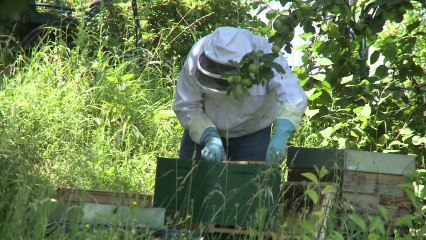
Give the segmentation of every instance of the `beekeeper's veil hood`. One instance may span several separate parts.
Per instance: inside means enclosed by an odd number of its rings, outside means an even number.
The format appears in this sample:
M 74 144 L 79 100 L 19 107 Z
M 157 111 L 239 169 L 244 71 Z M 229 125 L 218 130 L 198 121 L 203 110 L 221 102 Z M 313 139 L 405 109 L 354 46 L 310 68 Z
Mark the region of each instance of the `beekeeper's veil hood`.
M 203 50 L 203 52 L 200 56 L 198 63 L 198 69 L 200 73 L 199 81 L 203 88 L 215 92 L 226 92 L 229 87 L 228 81 L 224 79 L 223 75 L 230 71 L 236 71 L 237 69 L 233 63 L 239 63 L 245 55 L 254 50 L 254 44 L 252 35 L 248 30 L 234 27 L 219 27 L 212 34 L 207 37 Z

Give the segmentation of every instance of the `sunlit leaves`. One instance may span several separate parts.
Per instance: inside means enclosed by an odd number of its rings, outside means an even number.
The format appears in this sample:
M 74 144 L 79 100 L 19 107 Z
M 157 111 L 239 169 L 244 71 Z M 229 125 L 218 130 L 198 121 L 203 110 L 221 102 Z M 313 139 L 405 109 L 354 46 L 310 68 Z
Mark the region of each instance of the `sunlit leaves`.
M 326 77 L 326 75 L 324 74 L 320 74 L 322 73 L 318 74 L 312 75 L 313 78 L 319 81 L 323 81 Z
M 305 111 L 305 115 L 309 118 L 313 118 L 312 117 L 319 113 L 319 109 L 308 109 Z
M 134 76 L 134 74 L 127 73 L 129 74 L 123 74 L 125 75 L 121 76 L 121 80 L 124 81 L 126 81 L 132 79 Z
M 425 104 L 423 94 L 424 65 L 426 60 L 424 56 L 425 20 L 422 16 L 423 6 L 415 1 L 394 0 L 390 1 L 358 1 L 352 5 L 334 1 L 303 1 L 287 1 L 286 15 L 291 16 L 305 32 L 301 35 L 304 42 L 303 46 L 298 48 L 303 51 L 302 61 L 303 65 L 296 74 L 303 79 L 303 86 L 309 98 L 309 105 L 306 116 L 317 131 L 316 136 L 323 141 L 317 146 L 329 146 L 333 147 L 404 153 L 422 153 L 424 144 L 424 116 L 422 108 Z M 416 130 L 411 135 L 403 133 L 400 130 L 409 127 Z M 345 127 L 335 128 L 341 122 L 345 123 Z
M 344 77 L 343 77 L 341 81 L 341 84 L 345 84 L 351 82 L 353 80 L 354 76 L 352 75 Z
M 317 185 L 319 182 L 318 178 L 317 177 L 314 173 L 308 172 L 304 173 L 301 174 L 301 175 L 307 178 L 315 184 Z
M 327 66 L 332 65 L 333 63 L 330 59 L 322 57 L 323 58 L 319 58 L 315 59 L 315 61 L 318 65 Z
M 417 135 L 415 136 L 413 136 L 412 139 L 412 143 L 417 146 L 422 145 L 426 145 L 426 137 L 421 137 Z
M 358 117 L 365 118 L 369 118 L 371 114 L 371 109 L 370 105 L 367 104 L 361 107 L 357 107 L 359 108 L 354 109 L 354 113 L 356 113 Z
M 325 128 L 326 129 L 320 131 L 321 136 L 325 139 L 327 139 L 331 138 L 331 136 L 333 133 L 334 132 L 332 127 L 329 127 Z

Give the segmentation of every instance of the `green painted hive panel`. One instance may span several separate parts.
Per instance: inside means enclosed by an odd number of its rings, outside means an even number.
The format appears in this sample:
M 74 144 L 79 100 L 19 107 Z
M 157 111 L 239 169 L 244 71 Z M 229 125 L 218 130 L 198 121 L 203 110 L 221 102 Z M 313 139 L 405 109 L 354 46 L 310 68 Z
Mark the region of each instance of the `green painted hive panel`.
M 274 223 L 274 219 L 277 211 L 280 185 L 280 174 L 277 168 L 271 168 L 264 164 L 258 164 L 247 162 L 228 162 L 222 163 L 203 161 L 193 161 L 164 158 L 158 158 L 157 163 L 154 198 L 154 206 L 166 208 L 166 217 L 171 219 L 191 217 L 191 222 L 227 226 L 252 226 L 259 223 L 266 228 Z
M 412 173 L 415 171 L 415 156 L 408 155 L 373 152 L 354 150 L 333 149 L 313 148 L 307 148 L 291 147 L 288 151 L 288 167 L 294 169 L 311 169 L 315 166 L 320 167 L 324 166 L 328 169 L 336 169 L 346 171 L 368 172 L 400 175 L 404 175 Z

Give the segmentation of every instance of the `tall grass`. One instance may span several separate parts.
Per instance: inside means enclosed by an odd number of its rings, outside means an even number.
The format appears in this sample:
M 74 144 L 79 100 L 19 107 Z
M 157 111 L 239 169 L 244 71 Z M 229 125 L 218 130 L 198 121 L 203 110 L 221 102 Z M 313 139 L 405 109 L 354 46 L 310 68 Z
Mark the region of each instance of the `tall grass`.
M 152 194 L 154 185 L 155 164 L 156 156 L 173 157 L 177 155 L 182 130 L 170 110 L 173 99 L 173 81 L 179 66 L 169 63 L 155 63 L 155 57 L 146 52 L 134 50 L 131 44 L 124 44 L 122 49 L 106 46 L 101 41 L 69 49 L 59 38 L 56 42 L 46 42 L 27 56 L 22 55 L 17 60 L 11 75 L 3 75 L 0 87 L 0 167 L 1 171 L 0 192 L 0 231 L 5 239 L 42 239 L 47 220 L 46 210 L 56 187 L 67 187 L 137 192 Z M 83 30 L 77 37 L 76 41 L 89 38 Z M 165 66 L 168 70 L 167 75 L 162 71 Z

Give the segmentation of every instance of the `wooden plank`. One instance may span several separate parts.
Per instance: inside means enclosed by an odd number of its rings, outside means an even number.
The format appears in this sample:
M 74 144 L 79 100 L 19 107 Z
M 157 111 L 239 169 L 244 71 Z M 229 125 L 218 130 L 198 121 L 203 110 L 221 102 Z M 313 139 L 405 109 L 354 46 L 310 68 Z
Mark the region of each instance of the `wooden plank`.
M 291 239 L 301 239 L 297 236 L 289 236 L 284 233 L 272 230 L 266 230 L 262 231 L 254 229 L 245 228 L 237 227 L 228 227 L 217 225 L 209 224 L 205 224 L 202 227 L 198 226 L 194 229 L 200 230 L 201 228 L 203 232 L 210 234 L 214 234 L 239 235 L 247 237 L 250 239 L 261 239 L 265 238 L 270 239 Z M 246 238 L 236 238 L 239 239 L 248 239 Z M 228 239 L 230 238 L 225 238 Z
M 345 172 L 343 175 L 342 187 L 342 191 L 355 192 L 377 194 L 393 196 L 397 198 L 405 197 L 405 192 L 403 188 L 398 185 L 402 183 L 407 183 L 408 181 L 404 176 L 396 175 L 375 173 L 357 172 Z
M 329 218 L 330 211 L 336 199 L 336 189 L 335 187 L 333 192 L 325 193 L 319 205 L 319 207 L 320 211 L 324 213 L 325 216 L 322 222 L 317 222 L 316 227 L 317 239 L 322 240 L 324 240 L 326 235 L 326 230 L 327 222 Z
M 57 198 L 73 202 L 89 203 L 108 204 L 116 204 L 126 206 L 133 205 L 147 207 L 152 207 L 152 196 L 143 194 L 136 193 L 122 192 L 103 191 L 97 190 L 90 190 L 67 188 L 57 188 Z
M 352 211 L 363 214 L 368 214 L 377 215 L 378 213 L 377 205 L 379 204 L 379 198 L 377 195 L 367 194 L 352 193 L 348 192 L 344 192 L 341 196 L 342 203 L 342 207 L 346 210 Z
M 264 161 L 246 161 L 240 160 L 238 161 L 223 161 L 224 164 L 231 164 L 248 165 L 266 165 L 266 162 Z
M 405 192 L 404 188 L 398 185 L 400 184 L 409 182 L 407 178 L 400 175 L 376 173 L 358 172 L 348 172 L 343 172 L 342 188 L 341 199 L 342 197 L 343 204 L 347 209 L 351 209 L 360 214 L 379 214 L 377 206 L 380 205 L 386 208 L 389 213 L 394 217 L 398 217 L 409 213 L 412 207 L 411 202 Z

